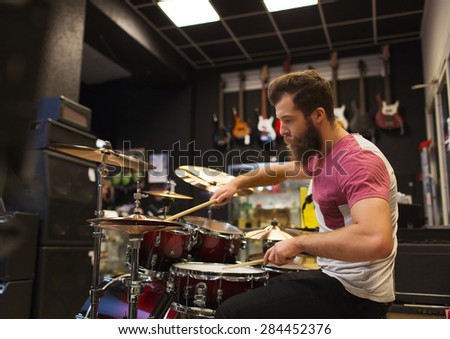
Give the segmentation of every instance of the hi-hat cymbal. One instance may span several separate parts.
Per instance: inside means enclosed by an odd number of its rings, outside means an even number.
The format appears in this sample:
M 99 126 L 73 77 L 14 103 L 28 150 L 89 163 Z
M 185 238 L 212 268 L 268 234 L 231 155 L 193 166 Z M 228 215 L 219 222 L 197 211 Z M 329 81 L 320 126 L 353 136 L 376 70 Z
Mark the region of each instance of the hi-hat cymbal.
M 176 199 L 193 199 L 193 197 L 188 196 L 176 193 L 175 192 L 166 190 L 167 191 L 145 191 L 144 193 L 148 194 L 165 198 Z
M 130 234 L 142 234 L 153 231 L 166 231 L 179 229 L 184 227 L 184 225 L 180 223 L 172 221 L 166 221 L 160 218 L 150 217 L 138 214 L 132 214 L 132 215 L 125 217 L 100 218 L 90 219 L 87 220 L 91 226 L 106 229 L 121 231 Z
M 269 226 L 268 226 L 263 229 L 251 231 L 245 233 L 245 237 L 250 239 L 261 240 L 276 240 L 274 241 L 288 239 L 294 237 L 288 233 L 284 231 L 278 226 L 271 225 Z
M 179 166 L 175 171 L 176 175 L 182 179 L 186 182 L 192 185 L 208 191 L 213 193 L 220 187 L 225 185 L 235 178 L 233 176 L 225 173 L 218 170 L 213 169 L 204 167 L 196 166 Z M 237 191 L 236 195 L 241 196 L 245 196 L 253 194 L 253 190 L 249 188 Z
M 155 168 L 154 166 L 142 160 L 135 157 L 125 155 L 117 151 L 107 148 L 93 148 L 85 146 L 65 144 L 56 143 L 49 145 L 49 148 L 57 151 L 77 157 L 82 159 L 99 163 L 103 162 L 108 165 L 142 171 L 150 170 Z

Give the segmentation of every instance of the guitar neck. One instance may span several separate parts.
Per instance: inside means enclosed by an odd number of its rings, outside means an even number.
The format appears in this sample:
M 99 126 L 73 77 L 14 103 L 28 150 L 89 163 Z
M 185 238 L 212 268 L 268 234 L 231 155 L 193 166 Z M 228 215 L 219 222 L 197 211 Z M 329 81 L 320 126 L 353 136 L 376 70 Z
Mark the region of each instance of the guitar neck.
M 384 98 L 387 104 L 391 104 L 392 102 L 391 94 L 390 81 L 390 70 L 389 61 L 387 60 L 384 61 L 384 65 L 385 75 L 384 80 L 385 94 L 385 98 Z
M 218 124 L 219 128 L 223 128 L 225 127 L 224 120 L 224 92 L 225 82 L 222 80 L 220 80 L 219 97 L 219 109 Z
M 359 107 L 359 111 L 360 115 L 365 115 L 367 111 L 366 112 L 366 107 L 365 88 L 365 78 L 363 73 L 361 71 L 360 75 L 359 84 L 359 96 L 360 100 Z
M 242 72 L 239 76 L 239 111 L 238 113 L 240 120 L 244 121 L 244 83 L 245 79 L 243 74 Z
M 261 101 L 261 114 L 262 118 L 267 119 L 267 102 L 266 85 L 266 81 L 262 80 L 262 84 Z
M 334 105 L 334 107 L 338 107 L 339 106 L 338 104 L 337 85 L 337 67 L 333 67 L 332 70 L 332 89 L 333 89 L 332 93 L 332 97 Z

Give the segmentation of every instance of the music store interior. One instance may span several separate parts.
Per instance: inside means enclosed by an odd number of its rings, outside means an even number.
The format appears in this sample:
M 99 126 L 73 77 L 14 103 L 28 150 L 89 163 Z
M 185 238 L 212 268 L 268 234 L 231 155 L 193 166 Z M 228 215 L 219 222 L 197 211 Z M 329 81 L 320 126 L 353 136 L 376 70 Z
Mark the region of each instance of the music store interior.
M 367 137 L 385 154 L 395 171 L 398 187 L 398 249 L 395 265 L 395 299 L 387 318 L 445 318 L 450 305 L 450 214 L 449 210 L 450 150 L 449 86 L 450 72 L 450 2 L 442 0 L 320 0 L 305 7 L 282 9 L 264 0 L 206 0 L 214 17 L 199 23 L 194 22 L 197 3 L 148 0 L 94 0 L 24 1 L 0 1 L 1 67 L 0 79 L 2 120 L 0 186 L 0 318 L 211 318 L 222 298 L 265 284 L 272 276 L 293 271 L 319 269 L 315 257 L 306 255 L 283 267 L 260 264 L 266 250 L 279 241 L 319 230 L 308 180 L 290 180 L 277 185 L 238 191 L 227 206 L 213 206 L 209 199 L 217 189 L 239 175 L 271 163 L 282 163 L 290 160 L 272 105 L 268 102 L 267 87 L 271 80 L 285 73 L 313 69 L 332 84 L 336 119 L 347 130 Z M 250 261 L 259 263 L 223 274 L 222 267 Z M 198 285 L 194 295 L 185 297 L 190 278 Z

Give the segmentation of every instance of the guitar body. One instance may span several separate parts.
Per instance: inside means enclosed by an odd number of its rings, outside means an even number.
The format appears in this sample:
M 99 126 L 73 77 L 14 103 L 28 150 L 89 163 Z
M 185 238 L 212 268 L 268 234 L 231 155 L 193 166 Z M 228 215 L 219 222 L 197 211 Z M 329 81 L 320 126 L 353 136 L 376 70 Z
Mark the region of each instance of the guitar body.
M 399 100 L 392 104 L 387 104 L 387 102 L 382 100 L 380 95 L 377 95 L 377 100 L 379 103 L 379 109 L 375 116 L 375 122 L 376 126 L 382 129 L 391 130 L 401 129 L 401 133 L 403 136 L 403 118 L 398 112 Z
M 260 140 L 263 142 L 268 142 L 272 141 L 276 139 L 277 134 L 273 126 L 274 117 L 272 116 L 269 118 L 264 118 L 260 115 L 257 127 L 260 133 Z
M 250 135 L 251 131 L 250 128 L 246 122 L 240 119 L 240 117 L 235 112 L 234 117 L 234 126 L 232 132 L 233 137 L 238 140 L 243 140 L 245 145 L 248 145 L 250 142 Z
M 374 131 L 373 124 L 369 115 L 370 114 L 361 114 L 356 106 L 356 104 L 353 100 L 352 104 L 352 108 L 353 114 L 349 124 L 350 130 L 353 132 L 357 132 L 367 139 L 374 140 Z
M 216 117 L 214 117 L 215 127 L 215 129 L 213 139 L 217 147 L 222 148 L 228 148 L 229 144 L 231 140 L 231 134 L 227 127 L 220 127 Z
M 385 77 L 384 75 L 385 96 L 385 100 L 382 100 L 381 95 L 377 93 L 377 100 L 379 104 L 379 109 L 375 116 L 375 123 L 378 128 L 389 130 L 393 130 L 400 129 L 400 134 L 403 135 L 404 131 L 403 127 L 404 125 L 402 116 L 398 112 L 399 101 L 398 100 L 392 103 L 391 97 L 389 73 L 389 61 L 390 57 L 389 50 L 389 45 L 384 45 L 382 52 L 382 56 L 384 63 Z
M 340 107 L 335 107 L 334 109 L 334 113 L 337 123 L 341 125 L 341 127 L 342 127 L 347 130 L 349 125 L 348 121 L 345 116 L 344 114 L 345 112 L 346 106 L 345 104 Z

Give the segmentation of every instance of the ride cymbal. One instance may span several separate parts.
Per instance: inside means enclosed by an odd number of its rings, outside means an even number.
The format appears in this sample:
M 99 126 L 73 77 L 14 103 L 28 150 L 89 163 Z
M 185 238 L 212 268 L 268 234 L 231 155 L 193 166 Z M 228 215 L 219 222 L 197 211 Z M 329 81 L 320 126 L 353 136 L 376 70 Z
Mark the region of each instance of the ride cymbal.
M 224 172 L 217 170 L 209 168 L 197 166 L 180 166 L 175 170 L 175 174 L 180 178 L 186 182 L 194 186 L 208 191 L 213 193 L 220 187 L 225 185 L 235 178 L 235 177 Z M 236 194 L 236 196 L 245 196 L 253 194 L 253 190 L 249 188 L 240 190 Z
M 142 234 L 154 231 L 166 231 L 179 229 L 184 227 L 184 225 L 180 223 L 172 221 L 166 221 L 162 219 L 153 217 L 149 217 L 139 214 L 133 214 L 126 217 L 98 218 L 86 220 L 90 223 L 90 226 L 95 227 L 120 231 L 130 234 Z
M 135 157 L 125 155 L 117 151 L 107 148 L 93 148 L 85 146 L 57 143 L 49 145 L 50 149 L 77 157 L 82 159 L 99 163 L 105 163 L 105 164 L 123 168 L 127 168 L 140 171 L 155 169 L 155 166 Z

